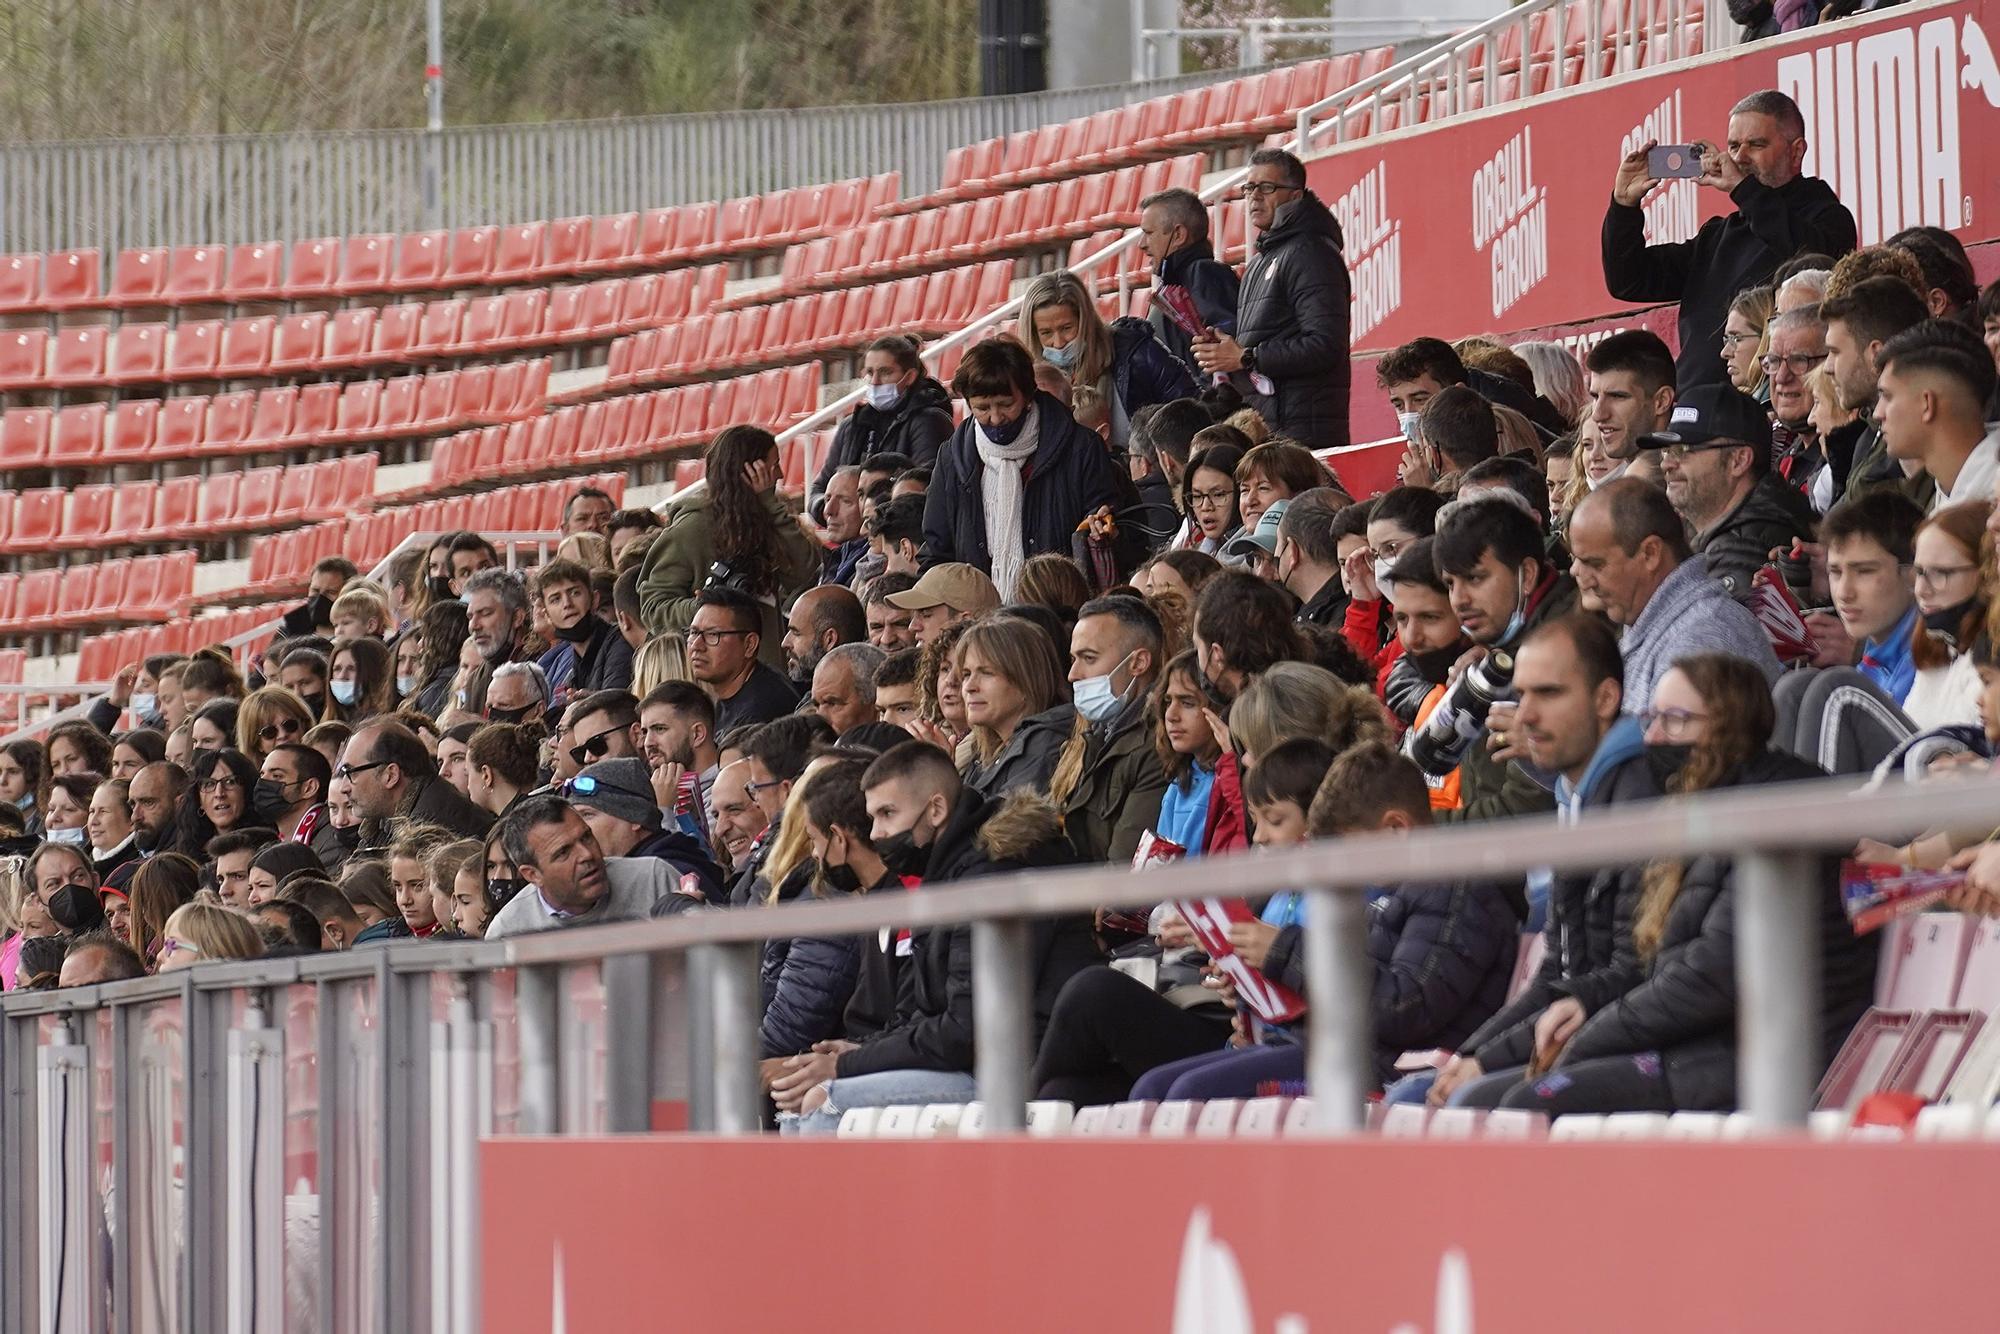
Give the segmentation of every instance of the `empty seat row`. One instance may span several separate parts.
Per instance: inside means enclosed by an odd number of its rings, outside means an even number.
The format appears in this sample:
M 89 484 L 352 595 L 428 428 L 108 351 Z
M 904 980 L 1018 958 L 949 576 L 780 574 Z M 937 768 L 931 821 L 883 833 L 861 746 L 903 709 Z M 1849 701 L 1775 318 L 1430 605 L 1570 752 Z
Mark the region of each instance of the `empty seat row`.
M 726 306 L 765 302 L 789 295 L 929 271 L 1070 241 L 1101 231 L 1137 226 L 1141 199 L 1166 188 L 1198 188 L 1204 160 L 1197 154 L 1027 188 L 880 220 L 864 227 L 787 249 L 781 269 L 781 284 L 722 303 Z
M 76 679 L 86 682 L 110 681 L 121 667 L 163 653 L 187 653 L 209 644 L 221 644 L 276 621 L 296 604 L 289 601 L 201 615 L 189 615 L 185 609 L 163 622 L 88 635 L 80 640 Z
M 325 299 L 372 294 L 512 285 L 562 276 L 664 267 L 766 250 L 856 226 L 897 194 L 899 173 L 728 200 L 620 214 L 405 234 L 369 234 L 221 247 L 196 245 L 126 250 L 116 255 L 107 284 L 102 251 L 94 248 L 0 256 L 0 313 Z
M 601 399 L 509 425 L 459 433 L 439 441 L 433 451 L 429 490 L 460 486 L 488 479 L 562 469 L 593 462 L 629 461 L 704 443 L 725 426 L 749 421 L 778 432 L 819 407 L 822 367 L 816 362 L 731 379 Z
M 142 556 L 57 569 L 0 574 L 0 632 L 45 633 L 52 630 L 122 622 L 160 621 L 186 613 L 191 595 L 196 555 L 191 550 L 164 555 Z
M 205 396 L 78 404 L 60 409 L 20 408 L 0 415 L 0 469 L 85 467 L 160 462 L 213 454 L 270 453 L 325 445 L 416 437 L 470 426 L 512 421 L 541 412 L 547 393 L 551 363 L 542 359 L 377 380 L 283 386 Z
M 19 554 L 174 541 L 292 525 L 364 510 L 372 506 L 377 457 L 372 451 L 310 464 L 122 483 L 0 492 L 0 552 Z

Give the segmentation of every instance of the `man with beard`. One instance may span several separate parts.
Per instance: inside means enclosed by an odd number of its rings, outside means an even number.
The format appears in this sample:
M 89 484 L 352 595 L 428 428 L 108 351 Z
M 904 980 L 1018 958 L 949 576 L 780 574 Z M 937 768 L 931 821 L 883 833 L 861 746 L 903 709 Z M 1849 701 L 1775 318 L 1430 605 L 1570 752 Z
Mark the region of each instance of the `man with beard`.
M 1706 384 L 1693 387 L 1675 408 L 1667 429 L 1640 438 L 1640 449 L 1658 451 L 1664 468 L 1666 496 L 1693 534 L 1693 550 L 1705 558 L 1708 575 L 1739 601 L 1748 597 L 1755 572 L 1769 561 L 1769 552 L 1811 538 L 1817 521 L 1805 497 L 1770 470 L 1771 426 L 1758 402 L 1729 385 Z
M 1822 304 L 1820 314 L 1825 323 L 1826 364 L 1841 408 L 1861 414 L 1861 426 L 1840 487 L 1833 492 L 1835 499 L 1854 500 L 1874 489 L 1895 488 L 1927 508 L 1936 488 L 1927 474 L 1906 475 L 1899 463 L 1889 458 L 1882 432 L 1872 419 L 1878 392 L 1879 358 L 1883 344 L 1927 318 L 1925 300 L 1904 281 L 1888 277 L 1869 278 Z
M 714 704 L 698 686 L 684 680 L 664 682 L 640 701 L 636 731 L 638 751 L 650 771 L 655 799 L 663 811 L 674 811 L 683 830 L 705 836 L 709 833 L 706 814 L 719 767 L 719 754 L 715 743 Z M 695 775 L 689 801 L 682 801 L 683 775 Z
M 789 679 L 802 692 L 809 687 L 815 670 L 828 652 L 842 644 L 864 642 L 868 634 L 861 600 L 845 587 L 829 583 L 800 593 L 789 613 L 782 642 Z
M 142 767 L 131 780 L 130 797 L 135 845 L 143 855 L 149 856 L 169 848 L 174 838 L 177 811 L 188 782 L 187 774 L 177 765 L 159 760 Z

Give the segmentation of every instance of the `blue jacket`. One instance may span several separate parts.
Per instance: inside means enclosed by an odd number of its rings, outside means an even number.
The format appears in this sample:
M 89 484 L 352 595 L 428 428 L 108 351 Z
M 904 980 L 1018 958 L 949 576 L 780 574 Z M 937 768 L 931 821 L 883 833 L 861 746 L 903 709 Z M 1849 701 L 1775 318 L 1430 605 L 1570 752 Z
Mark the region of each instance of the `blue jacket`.
M 763 1008 L 759 1037 L 763 1059 L 806 1053 L 814 1043 L 841 1036 L 843 1015 L 853 993 L 861 966 L 861 941 L 854 937 L 792 937 L 767 940 L 760 960 L 760 990 Z M 794 870 L 779 891 L 781 901 L 804 896 L 815 870 L 810 860 Z
M 1122 317 L 1110 323 L 1114 350 L 1113 377 L 1115 390 L 1128 417 L 1145 407 L 1196 396 L 1198 390 L 1194 379 L 1147 322 L 1134 317 Z
M 1241 279 L 1231 267 L 1218 261 L 1208 241 L 1191 243 L 1170 254 L 1157 266 L 1160 285 L 1184 288 L 1207 326 L 1233 335 Z M 1164 307 L 1156 301 L 1148 318 L 1155 336 L 1192 375 L 1198 368 L 1192 355 L 1192 337 L 1168 316 Z

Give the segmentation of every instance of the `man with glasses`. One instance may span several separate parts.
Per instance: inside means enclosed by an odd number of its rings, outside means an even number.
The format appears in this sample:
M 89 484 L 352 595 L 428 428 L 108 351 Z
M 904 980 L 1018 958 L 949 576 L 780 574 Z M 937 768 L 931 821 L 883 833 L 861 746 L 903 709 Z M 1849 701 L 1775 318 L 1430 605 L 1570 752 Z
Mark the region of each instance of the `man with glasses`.
M 416 823 L 439 826 L 459 838 L 482 838 L 495 817 L 475 804 L 438 776 L 437 765 L 420 738 L 402 723 L 386 719 L 367 722 L 350 738 L 334 776 L 349 783 L 355 808 L 362 818 L 361 847 L 382 848 L 389 842 L 388 821 L 400 817 Z
M 330 868 L 338 865 L 346 856 L 335 835 L 325 804 L 332 771 L 324 755 L 310 746 L 287 744 L 274 747 L 266 754 L 253 798 L 254 815 L 275 827 L 281 840 L 306 844 Z
M 1934 319 L 1897 335 L 1882 347 L 1875 417 L 1882 430 L 1889 456 L 1907 465 L 1917 463 L 1937 487 L 1928 507 L 1930 514 L 1949 506 L 1994 499 L 1996 471 L 2000 469 L 2000 427 L 1989 432 L 1983 412 L 1996 384 L 1995 364 L 1978 337 L 1959 324 Z
M 1826 331 L 1816 303 L 1776 315 L 1770 324 L 1769 351 L 1761 360 L 1770 392 L 1771 413 L 1775 420 L 1772 435 L 1772 470 L 1801 493 L 1809 492 L 1815 472 L 1826 463 L 1811 418 L 1815 398 L 1806 378 L 1828 358 Z
M 1667 430 L 1641 437 L 1639 448 L 1658 450 L 1663 463 L 1666 495 L 1693 535 L 1693 550 L 1705 557 L 1708 574 L 1740 601 L 1750 594 L 1753 574 L 1769 560 L 1770 551 L 1811 539 L 1816 520 L 1807 499 L 1770 470 L 1770 422 L 1757 401 L 1725 383 L 1694 386 L 1675 407 Z
M 1233 332 L 1241 282 L 1230 265 L 1218 261 L 1211 246 L 1208 210 L 1194 191 L 1176 187 L 1142 198 L 1140 225 L 1143 245 L 1163 289 L 1177 289 L 1186 296 L 1205 326 L 1227 334 Z M 1154 302 L 1149 318 L 1156 337 L 1190 370 L 1195 369 L 1192 353 L 1193 331 L 1182 327 L 1161 301 Z
M 634 734 L 638 720 L 638 702 L 627 690 L 606 690 L 584 698 L 574 714 L 569 748 L 571 759 L 580 769 L 602 759 L 635 757 L 638 753 Z
M 701 591 L 687 634 L 686 645 L 690 674 L 715 700 L 718 732 L 724 734 L 744 724 L 767 722 L 792 712 L 800 697 L 783 675 L 760 661 L 762 613 L 756 600 L 743 592 L 712 586 Z
M 1193 340 L 1192 354 L 1204 373 L 1225 373 L 1250 406 L 1258 410 L 1274 432 L 1316 449 L 1348 445 L 1350 287 L 1340 225 L 1326 205 L 1308 188 L 1304 164 L 1293 154 L 1273 148 L 1254 151 L 1242 191 L 1257 239 L 1239 291 L 1234 334 L 1210 328 Z
M 1569 525 L 1573 573 L 1584 602 L 1599 609 L 1611 623 L 1622 628 L 1624 711 L 1634 714 L 1650 707 L 1657 682 L 1681 659 L 1698 653 L 1729 653 L 1753 662 L 1774 682 L 1782 669 L 1757 618 L 1712 578 L 1705 557 L 1691 552 L 1681 516 L 1662 491 L 1641 479 L 1627 477 L 1607 482 L 1580 502 Z M 1682 436 L 1698 439 L 1715 428 L 1682 408 L 1689 415 L 1678 422 Z M 1704 386 L 1699 393 L 1715 393 L 1715 387 Z
M 564 784 L 563 791 L 593 833 L 606 858 L 656 858 L 671 867 L 680 886 L 678 893 L 661 902 L 655 916 L 722 899 L 723 872 L 696 839 L 680 831 L 664 827 L 644 762 L 634 757 L 598 761 L 585 767 L 578 776 Z
M 1807 147 L 1805 120 L 1793 99 L 1774 89 L 1745 96 L 1730 112 L 1726 145 L 1699 144 L 1699 184 L 1725 193 L 1735 208 L 1706 222 L 1690 241 L 1647 244 L 1645 206 L 1663 183 L 1652 175 L 1648 157 L 1658 142 L 1648 141 L 1620 160 L 1601 234 L 1601 262 L 1608 293 L 1624 302 L 1678 301 L 1681 380 L 1687 386 L 1724 379 L 1720 341 L 1730 302 L 1738 292 L 1769 283 L 1778 267 L 1799 253 L 1816 252 L 1836 259 L 1855 248 L 1858 230 L 1853 216 L 1824 181 L 1800 174 Z

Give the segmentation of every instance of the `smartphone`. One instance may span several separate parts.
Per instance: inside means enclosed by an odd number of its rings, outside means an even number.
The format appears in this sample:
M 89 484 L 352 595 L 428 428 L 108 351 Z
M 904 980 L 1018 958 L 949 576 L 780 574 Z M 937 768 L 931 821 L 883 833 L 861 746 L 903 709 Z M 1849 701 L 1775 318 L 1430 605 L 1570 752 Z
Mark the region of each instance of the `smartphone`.
M 1680 179 L 1693 179 L 1701 176 L 1704 145 L 1696 144 L 1657 146 L 1649 151 L 1647 161 L 1648 175 L 1655 180 Z

